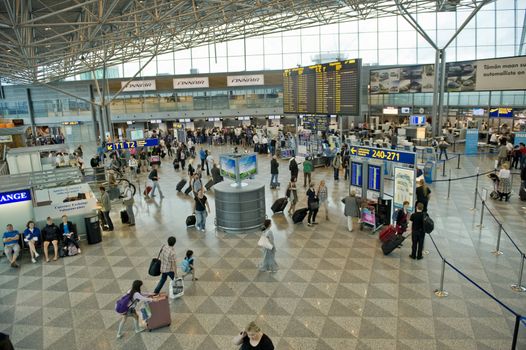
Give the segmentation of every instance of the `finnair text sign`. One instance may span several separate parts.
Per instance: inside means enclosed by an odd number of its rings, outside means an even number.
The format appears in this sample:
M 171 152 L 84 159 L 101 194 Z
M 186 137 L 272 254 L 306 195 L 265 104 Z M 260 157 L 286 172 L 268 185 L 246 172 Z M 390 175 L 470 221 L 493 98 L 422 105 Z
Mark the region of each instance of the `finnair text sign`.
M 264 77 L 263 73 L 258 75 L 243 75 L 231 76 L 227 76 L 227 86 L 245 86 L 264 85 Z

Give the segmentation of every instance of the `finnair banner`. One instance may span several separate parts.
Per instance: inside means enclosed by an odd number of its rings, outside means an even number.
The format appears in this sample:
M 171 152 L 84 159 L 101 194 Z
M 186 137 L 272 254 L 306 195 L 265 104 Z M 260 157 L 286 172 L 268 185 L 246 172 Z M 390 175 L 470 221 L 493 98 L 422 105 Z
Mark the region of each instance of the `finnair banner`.
M 195 77 L 193 78 L 179 78 L 173 79 L 173 88 L 176 89 L 183 89 L 204 88 L 208 88 L 209 86 L 209 81 L 208 77 Z
M 131 81 L 122 91 L 125 92 L 146 91 L 156 90 L 156 81 L 154 80 L 139 80 L 135 81 Z M 121 81 L 121 88 L 125 86 L 127 82 L 128 81 Z
M 227 86 L 231 87 L 238 86 L 245 86 L 264 85 L 264 77 L 263 73 L 258 75 L 247 75 L 231 76 L 227 76 Z

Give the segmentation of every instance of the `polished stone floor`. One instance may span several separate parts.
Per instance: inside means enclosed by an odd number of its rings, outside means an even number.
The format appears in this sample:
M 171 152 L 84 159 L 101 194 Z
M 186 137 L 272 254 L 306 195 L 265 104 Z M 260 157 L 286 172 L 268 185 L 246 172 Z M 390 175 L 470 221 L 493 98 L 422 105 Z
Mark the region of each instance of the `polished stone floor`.
M 4 257 L 0 262 L 0 331 L 10 334 L 17 350 L 28 349 L 177 349 L 190 350 L 237 349 L 231 343 L 232 337 L 251 320 L 256 320 L 280 350 L 341 349 L 510 349 L 515 318 L 506 310 L 470 284 L 451 268 L 446 268 L 444 288 L 450 296 L 438 299 L 433 292 L 440 285 L 441 257 L 428 238 L 425 243 L 429 253 L 421 262 L 409 259 L 410 241 L 388 257 L 382 254 L 377 236 L 367 231 L 347 231 L 340 201 L 347 191 L 344 180 L 334 182 L 329 170 L 316 168 L 313 181 L 326 180 L 330 191 L 330 210 L 328 222 L 321 213 L 318 226 L 293 225 L 290 217 L 267 212 L 272 219 L 280 271 L 274 274 L 259 272 L 256 265 L 261 258 L 257 244 L 258 234 L 230 235 L 213 230 L 214 214 L 209 217 L 206 233 L 185 228 L 185 217 L 191 213 L 191 198 L 175 192 L 175 185 L 183 173 L 174 171 L 169 161 L 160 170 L 161 185 L 166 198 L 146 201 L 139 194 L 136 199 L 137 225 L 132 229 L 119 223 L 119 205 L 114 206 L 112 216 L 116 226 L 115 232 L 105 233 L 102 243 L 90 246 L 83 242 L 82 255 L 48 263 L 31 264 L 26 257 L 18 270 L 10 269 Z M 433 234 L 438 247 L 448 261 L 515 311 L 526 315 L 526 294 L 512 292 L 509 285 L 517 281 L 520 255 L 503 234 L 501 248 L 505 255 L 496 257 L 490 253 L 496 245 L 497 225 L 486 211 L 483 229 L 478 227 L 480 210 L 472 211 L 475 179 L 452 181 L 450 198 L 446 199 L 447 181 L 434 184 L 429 213 L 435 218 L 436 229 Z M 147 333 L 135 334 L 129 320 L 123 339 L 115 339 L 118 317 L 114 310 L 115 301 L 137 279 L 144 280 L 146 292 L 154 289 L 158 280 L 147 275 L 150 260 L 170 235 L 177 236 L 177 251 L 180 259 L 188 248 L 195 251 L 198 282 L 187 281 L 185 295 L 171 303 L 172 326 Z M 488 205 L 520 247 L 526 249 L 524 205 L 515 194 L 509 203 L 489 201 Z M 477 166 L 484 172 L 492 166 L 491 156 L 462 158 L 462 170 L 456 170 L 456 160 L 449 161 L 453 177 L 475 174 Z M 268 182 L 269 158 L 259 157 L 260 173 L 257 180 Z M 283 196 L 285 189 L 271 190 L 267 187 L 267 208 L 277 198 Z M 288 178 L 288 164 L 282 160 L 280 182 L 284 186 Z M 526 325 L 521 325 L 519 349 L 526 349 Z M 480 176 L 480 188 L 491 188 L 491 184 L 485 176 Z M 300 203 L 305 203 L 304 191 L 300 190 Z M 227 149 L 213 148 L 215 156 Z M 142 190 L 146 179 L 143 175 L 139 182 Z M 207 194 L 214 210 L 212 191 Z M 387 180 L 385 192 L 393 192 Z M 514 186 L 518 192 L 518 176 Z

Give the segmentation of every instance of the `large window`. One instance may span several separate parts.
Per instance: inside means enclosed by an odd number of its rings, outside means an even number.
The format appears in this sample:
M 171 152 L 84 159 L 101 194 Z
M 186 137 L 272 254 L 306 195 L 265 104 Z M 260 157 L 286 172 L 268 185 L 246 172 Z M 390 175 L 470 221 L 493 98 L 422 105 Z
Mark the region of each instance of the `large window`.
M 433 63 L 435 58 L 434 48 L 416 32 L 400 15 L 382 18 L 375 18 L 359 21 L 343 22 L 233 40 L 228 42 L 218 42 L 195 48 L 160 55 L 144 68 L 140 76 L 218 72 L 232 72 L 258 70 L 272 70 L 310 64 L 338 58 L 362 58 L 364 64 L 398 64 Z M 448 61 L 456 61 L 509 56 L 518 55 L 526 6 L 526 1 L 508 0 L 500 0 L 486 4 L 447 48 L 446 55 Z M 413 15 L 425 30 L 430 38 L 441 46 L 447 43 L 455 32 L 469 15 L 470 11 L 462 9 L 454 12 L 420 13 Z M 142 60 L 125 63 L 117 66 L 119 77 L 132 77 L 146 61 Z M 88 75 L 82 79 L 91 79 Z

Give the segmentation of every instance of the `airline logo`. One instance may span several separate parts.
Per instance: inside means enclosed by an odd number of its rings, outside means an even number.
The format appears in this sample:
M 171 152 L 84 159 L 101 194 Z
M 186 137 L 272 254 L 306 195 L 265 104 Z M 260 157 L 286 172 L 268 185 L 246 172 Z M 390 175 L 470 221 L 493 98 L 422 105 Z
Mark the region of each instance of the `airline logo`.
M 125 92 L 148 91 L 155 91 L 156 89 L 156 81 L 154 80 L 139 80 L 135 81 L 132 81 L 126 86 L 127 80 L 125 81 L 121 81 L 121 87 L 127 86 L 122 91 Z
M 209 86 L 209 81 L 208 77 L 195 77 L 193 78 L 179 78 L 173 79 L 173 88 L 176 89 L 183 89 L 204 88 L 208 88 Z
M 264 85 L 264 76 L 265 75 L 262 74 L 258 75 L 245 75 L 231 76 L 227 76 L 227 86 L 245 86 Z

